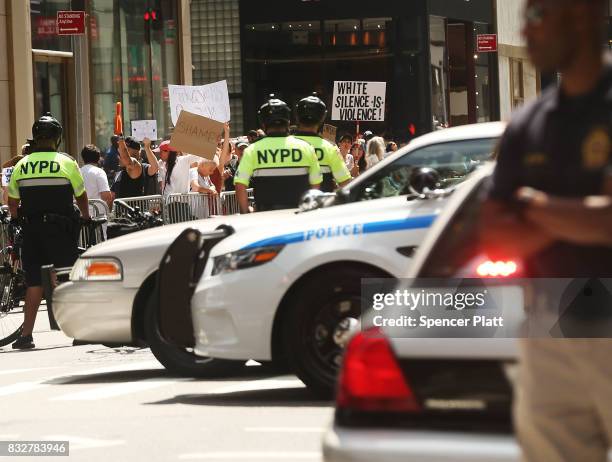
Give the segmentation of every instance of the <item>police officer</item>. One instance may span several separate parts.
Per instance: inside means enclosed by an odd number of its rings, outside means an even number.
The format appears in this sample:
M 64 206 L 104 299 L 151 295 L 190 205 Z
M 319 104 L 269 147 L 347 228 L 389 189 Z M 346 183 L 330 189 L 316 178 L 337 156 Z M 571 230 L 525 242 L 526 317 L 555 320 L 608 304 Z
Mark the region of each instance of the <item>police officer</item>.
M 324 102 L 316 94 L 302 99 L 296 105 L 296 113 L 298 124 L 298 128 L 295 136 L 307 142 L 314 147 L 321 169 L 323 176 L 323 182 L 320 189 L 324 192 L 332 192 L 336 189 L 336 185 L 343 186 L 349 183 L 352 178 L 350 173 L 342 157 L 335 145 L 320 137 L 318 133 L 327 115 L 327 108 Z
M 560 87 L 547 89 L 540 99 L 518 112 L 509 126 L 500 144 L 490 197 L 482 210 L 481 236 L 484 247 L 491 258 L 517 258 L 524 261 L 526 276 L 536 278 L 612 278 L 612 126 L 612 66 L 602 58 L 604 0 L 527 0 L 525 33 L 532 62 L 544 73 L 560 71 L 562 76 Z M 606 461 L 612 440 L 612 339 L 534 338 L 520 341 L 520 371 L 515 392 L 515 420 L 517 433 L 526 461 Z M 535 306 L 540 315 L 565 309 L 558 306 Z M 610 297 L 597 310 L 607 310 L 610 323 Z M 546 292 L 539 288 L 533 299 L 545 300 Z
M 42 299 L 41 266 L 52 264 L 58 267 L 71 267 L 78 257 L 79 216 L 73 205 L 74 197 L 84 219 L 89 219 L 88 200 L 80 170 L 76 161 L 66 155 L 57 152 L 62 136 L 62 126 L 49 112 L 33 124 L 32 131 L 34 146 L 33 152 L 17 163 L 10 180 L 8 205 L 12 219 L 18 219 L 23 228 L 24 236 L 21 258 L 27 285 L 24 310 L 24 322 L 21 335 L 12 346 L 15 350 L 34 348 L 32 333 L 38 309 Z
M 260 122 L 264 127 L 267 136 L 257 141 L 245 150 L 234 179 L 237 199 L 242 213 L 249 213 L 247 189 L 251 183 L 254 189 L 256 207 L 258 211 L 274 210 L 298 207 L 301 196 L 311 188 L 318 189 L 322 179 L 320 168 L 314 149 L 307 143 L 288 134 L 290 123 L 291 110 L 287 104 L 271 95 L 269 101 L 262 105 L 258 113 Z

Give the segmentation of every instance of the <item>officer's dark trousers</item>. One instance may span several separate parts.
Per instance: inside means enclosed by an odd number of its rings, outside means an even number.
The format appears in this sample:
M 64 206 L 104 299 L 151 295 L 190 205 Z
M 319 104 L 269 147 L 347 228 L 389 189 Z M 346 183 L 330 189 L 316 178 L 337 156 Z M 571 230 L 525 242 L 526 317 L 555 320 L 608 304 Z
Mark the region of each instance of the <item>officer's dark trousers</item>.
M 53 264 L 57 268 L 72 267 L 78 257 L 78 233 L 68 225 L 61 223 L 47 223 L 42 222 L 24 225 L 24 238 L 22 250 L 22 261 L 28 287 L 41 286 L 41 266 Z

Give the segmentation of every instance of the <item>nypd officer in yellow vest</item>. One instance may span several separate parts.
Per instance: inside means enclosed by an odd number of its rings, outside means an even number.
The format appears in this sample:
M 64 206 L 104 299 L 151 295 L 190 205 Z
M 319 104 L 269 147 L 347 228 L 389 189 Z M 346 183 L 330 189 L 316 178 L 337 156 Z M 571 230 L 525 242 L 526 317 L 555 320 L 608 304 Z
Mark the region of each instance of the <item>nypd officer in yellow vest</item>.
M 311 145 L 288 134 L 290 122 L 291 110 L 287 104 L 271 95 L 269 101 L 260 108 L 258 115 L 267 136 L 254 143 L 245 150 L 234 180 L 237 199 L 242 213 L 249 213 L 247 189 L 251 184 L 254 190 L 257 211 L 277 210 L 297 207 L 302 195 L 311 188 L 318 189 L 322 179 L 320 168 L 314 149 Z
M 38 309 L 42 299 L 41 266 L 51 264 L 60 267 L 71 267 L 78 257 L 79 216 L 74 207 L 73 202 L 74 196 L 83 219 L 89 219 L 88 200 L 81 174 L 76 161 L 66 155 L 57 152 L 62 136 L 62 125 L 48 113 L 33 124 L 34 151 L 15 166 L 9 185 L 9 206 L 11 217 L 18 220 L 23 229 L 22 263 L 25 273 L 27 287 L 24 310 L 24 322 L 20 336 L 12 346 L 15 350 L 34 348 L 32 333 Z
M 352 177 L 336 146 L 319 136 L 319 130 L 327 115 L 327 108 L 324 102 L 315 94 L 299 101 L 296 106 L 296 113 L 298 124 L 298 130 L 295 134 L 295 136 L 307 142 L 314 147 L 320 165 L 323 178 L 323 182 L 320 189 L 324 192 L 332 192 L 336 189 L 336 185 L 343 186 L 351 181 Z

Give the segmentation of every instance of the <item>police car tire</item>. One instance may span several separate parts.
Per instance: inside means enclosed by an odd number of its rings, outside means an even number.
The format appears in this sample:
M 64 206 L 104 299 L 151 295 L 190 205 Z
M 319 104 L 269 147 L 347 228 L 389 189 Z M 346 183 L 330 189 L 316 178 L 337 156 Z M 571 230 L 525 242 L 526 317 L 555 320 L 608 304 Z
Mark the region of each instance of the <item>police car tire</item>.
M 371 267 L 347 264 L 345 268 L 334 266 L 315 274 L 302 284 L 295 294 L 285 320 L 283 338 L 288 361 L 294 372 L 313 394 L 320 398 L 327 399 L 333 398 L 336 383 L 337 373 L 332 375 L 327 371 L 316 368 L 316 359 L 309 357 L 309 351 L 306 345 L 306 327 L 311 325 L 320 311 L 312 308 L 324 306 L 327 301 L 341 294 L 345 294 L 350 297 L 361 297 L 361 278 L 382 278 L 390 276 Z
M 200 357 L 182 348 L 172 345 L 163 338 L 159 329 L 159 312 L 156 296 L 151 296 L 148 301 L 144 318 L 144 332 L 147 343 L 156 359 L 170 372 L 181 376 L 199 378 L 221 377 L 227 375 L 234 375 L 244 368 L 245 361 L 235 361 Z

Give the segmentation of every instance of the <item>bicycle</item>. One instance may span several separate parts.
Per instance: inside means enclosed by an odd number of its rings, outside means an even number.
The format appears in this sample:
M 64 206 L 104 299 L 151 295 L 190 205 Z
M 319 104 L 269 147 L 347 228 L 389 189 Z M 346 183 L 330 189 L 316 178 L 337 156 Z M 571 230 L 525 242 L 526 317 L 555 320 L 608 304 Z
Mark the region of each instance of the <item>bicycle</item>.
M 21 248 L 23 241 L 22 228 L 12 222 L 8 210 L 2 208 L 0 212 L 0 234 L 4 245 L 1 250 L 0 285 L 0 348 L 14 342 L 20 336 L 23 322 L 23 309 L 20 304 L 25 298 L 26 285 L 24 273 L 21 262 Z
M 138 207 L 132 207 L 122 200 L 115 200 L 115 207 L 119 206 L 126 211 L 126 216 L 116 218 L 109 223 L 107 231 L 108 239 L 118 237 L 136 232 L 158 227 L 163 226 L 164 222 L 158 211 L 148 212 L 144 212 Z

